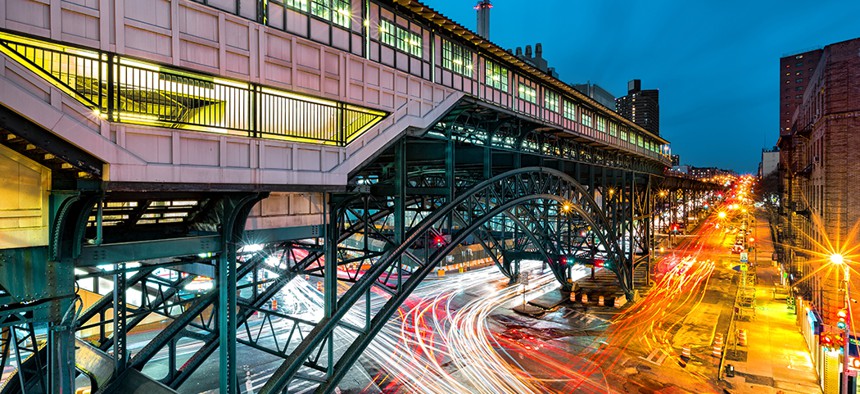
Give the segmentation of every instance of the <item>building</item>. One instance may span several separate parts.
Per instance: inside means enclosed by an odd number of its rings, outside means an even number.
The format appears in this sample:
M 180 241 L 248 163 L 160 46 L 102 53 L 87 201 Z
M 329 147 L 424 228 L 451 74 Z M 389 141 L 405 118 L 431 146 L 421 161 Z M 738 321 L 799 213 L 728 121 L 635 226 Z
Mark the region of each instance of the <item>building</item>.
M 555 78 L 558 78 L 558 74 L 554 68 L 548 66 L 548 63 L 546 59 L 542 57 L 543 52 L 541 43 L 537 43 L 534 48 L 534 52 L 533 54 L 531 45 L 526 45 L 524 53 L 522 47 L 517 47 L 515 50 L 515 56 L 521 60 L 529 64 L 543 72 Z
M 676 165 L 674 163 L 670 170 L 676 173 L 678 173 L 682 174 L 689 175 L 691 167 L 688 165 Z
M 771 149 L 762 149 L 762 156 L 761 161 L 759 167 L 759 177 L 762 178 L 768 175 L 777 170 L 779 162 L 779 149 L 776 145 Z
M 573 88 L 590 97 L 599 103 L 611 109 L 615 109 L 615 96 L 600 86 L 589 82 L 582 84 L 572 84 Z
M 672 154 L 674 155 L 671 155 L 672 166 L 679 166 L 680 164 L 680 156 L 676 154 Z
M 802 96 L 792 114 L 789 128 L 782 127 L 778 143 L 781 185 L 777 246 L 778 257 L 798 291 L 798 308 L 810 308 L 809 319 L 799 319 L 801 330 L 806 336 L 825 392 L 835 392 L 838 388 L 838 369 L 823 367 L 838 363 L 838 352 L 826 351 L 817 339 L 837 331 L 838 311 L 845 307 L 848 294 L 843 290 L 845 278 L 840 260 L 853 264 L 857 262 L 855 249 L 860 240 L 854 228 L 860 219 L 860 184 L 855 180 L 860 168 L 860 81 L 860 38 L 828 45 L 819 51 L 808 52 L 791 58 L 795 67 L 803 67 L 804 74 L 794 74 L 788 84 L 782 77 L 780 85 L 792 85 L 793 77 L 803 78 Z M 860 275 L 849 275 L 850 289 L 860 289 Z M 813 56 L 820 56 L 816 64 L 808 65 Z M 781 120 L 785 106 L 780 109 Z M 853 333 L 857 327 L 848 327 Z
M 651 90 L 641 90 L 641 80 L 635 79 L 628 82 L 628 95 L 615 99 L 616 111 L 621 115 L 655 134 L 659 135 L 659 90 L 655 89 Z
M 822 55 L 822 49 L 814 50 L 782 57 L 780 60 L 780 134 L 789 134 L 794 111 L 803 101 L 803 96 L 811 75 L 814 71 Z
M 689 174 L 695 178 L 702 179 L 719 177 L 724 176 L 736 176 L 737 174 L 731 170 L 727 170 L 721 169 L 714 167 L 689 167 Z

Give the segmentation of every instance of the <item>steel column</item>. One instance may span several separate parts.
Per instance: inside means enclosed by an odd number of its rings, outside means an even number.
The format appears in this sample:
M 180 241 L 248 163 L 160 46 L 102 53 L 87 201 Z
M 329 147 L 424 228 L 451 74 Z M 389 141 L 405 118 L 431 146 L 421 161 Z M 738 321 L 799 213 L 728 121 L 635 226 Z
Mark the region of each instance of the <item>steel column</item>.
M 223 201 L 222 234 L 222 252 L 219 257 L 217 270 L 218 280 L 218 322 L 219 344 L 219 384 L 220 392 L 224 394 L 238 394 L 238 382 L 236 372 L 237 361 L 236 356 L 236 344 L 237 280 L 237 251 L 248 214 L 253 205 L 268 195 L 262 194 L 230 195 L 225 197 Z

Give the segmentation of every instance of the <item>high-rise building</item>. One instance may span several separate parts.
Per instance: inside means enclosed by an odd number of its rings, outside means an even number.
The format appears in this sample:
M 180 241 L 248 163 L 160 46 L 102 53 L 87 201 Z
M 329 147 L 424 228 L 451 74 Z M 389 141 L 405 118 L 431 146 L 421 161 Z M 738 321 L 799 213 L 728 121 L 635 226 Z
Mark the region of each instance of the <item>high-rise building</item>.
M 615 110 L 615 96 L 600 86 L 589 82 L 583 84 L 576 84 L 572 85 L 574 89 L 588 96 L 606 107 Z
M 809 79 L 818 64 L 822 54 L 822 49 L 814 50 L 782 57 L 780 61 L 780 134 L 789 134 L 792 120 L 792 116 L 795 110 L 803 101 L 803 95 L 809 83 Z
M 791 92 L 803 93 L 798 99 L 794 94 L 786 100 L 784 90 L 780 90 L 781 98 L 796 106 L 787 125 L 782 124 L 778 144 L 780 151 L 779 169 L 781 180 L 777 248 L 779 259 L 793 281 L 798 297 L 798 307 L 812 308 L 821 319 L 820 324 L 833 327 L 837 324 L 837 312 L 846 306 L 847 293 L 844 287 L 843 264 L 854 263 L 858 238 L 856 229 L 860 218 L 860 186 L 856 175 L 860 169 L 860 99 L 860 38 L 824 46 L 823 50 L 808 52 L 791 58 L 790 68 L 783 65 L 783 71 L 797 67 L 787 84 L 781 77 L 780 86 L 794 85 L 802 76 L 805 86 Z M 825 360 L 815 359 L 820 369 L 825 371 L 821 377 L 823 392 L 837 392 L 839 370 L 829 370 L 820 366 Z M 860 275 L 849 274 L 851 297 L 857 297 L 856 289 L 860 286 Z M 800 319 L 801 329 L 809 333 L 811 323 Z M 849 328 L 855 337 L 860 327 L 851 324 Z M 816 55 L 818 64 L 808 64 Z M 801 66 L 804 74 L 794 74 Z M 780 107 L 781 120 L 786 107 Z M 810 341 L 810 348 L 818 345 Z M 839 281 L 832 280 L 838 274 Z
M 635 79 L 628 82 L 628 95 L 615 99 L 616 109 L 618 113 L 656 135 L 659 135 L 659 90 L 655 89 L 651 90 L 641 90 L 641 80 Z

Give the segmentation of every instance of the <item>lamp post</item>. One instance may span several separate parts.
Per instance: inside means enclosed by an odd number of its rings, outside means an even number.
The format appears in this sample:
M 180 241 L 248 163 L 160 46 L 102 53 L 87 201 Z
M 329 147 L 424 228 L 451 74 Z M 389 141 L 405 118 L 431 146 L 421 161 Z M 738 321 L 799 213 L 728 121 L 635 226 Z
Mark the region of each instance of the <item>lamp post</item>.
M 850 325 L 851 322 L 850 311 L 844 328 L 842 369 L 841 384 L 841 393 L 846 394 L 850 392 L 848 388 L 849 359 Z M 843 267 L 844 272 L 843 276 L 844 286 L 844 307 L 847 311 L 849 304 L 849 267 L 841 254 L 835 253 L 830 256 L 830 262 L 836 265 Z

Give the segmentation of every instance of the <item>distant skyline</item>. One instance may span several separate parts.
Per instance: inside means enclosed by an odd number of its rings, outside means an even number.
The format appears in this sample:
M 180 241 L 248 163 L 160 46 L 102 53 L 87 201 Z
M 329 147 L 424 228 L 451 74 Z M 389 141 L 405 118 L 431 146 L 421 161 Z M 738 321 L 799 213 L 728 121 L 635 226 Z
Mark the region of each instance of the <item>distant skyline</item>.
M 544 56 L 565 83 L 596 83 L 618 97 L 626 94 L 627 82 L 632 79 L 642 79 L 642 89 L 660 89 L 660 135 L 671 142 L 673 153 L 681 155 L 681 163 L 701 167 L 719 167 L 743 173 L 756 173 L 762 149 L 775 146 L 779 131 L 779 57 L 823 47 L 829 44 L 860 37 L 860 2 L 827 0 L 814 2 L 778 1 L 774 0 L 705 2 L 658 0 L 643 1 L 561 0 L 530 1 L 492 0 L 490 40 L 507 50 L 542 43 Z M 471 30 L 476 31 L 475 0 L 422 0 L 425 4 Z

